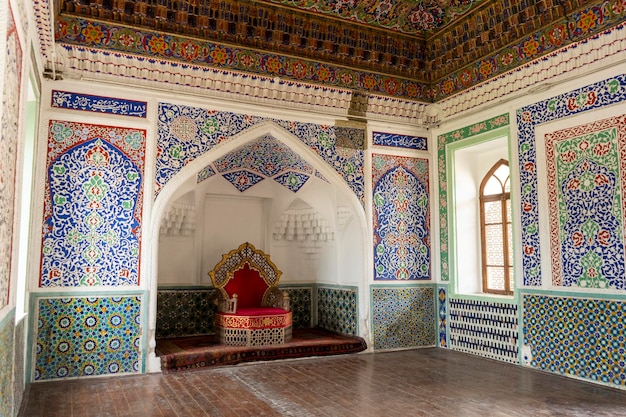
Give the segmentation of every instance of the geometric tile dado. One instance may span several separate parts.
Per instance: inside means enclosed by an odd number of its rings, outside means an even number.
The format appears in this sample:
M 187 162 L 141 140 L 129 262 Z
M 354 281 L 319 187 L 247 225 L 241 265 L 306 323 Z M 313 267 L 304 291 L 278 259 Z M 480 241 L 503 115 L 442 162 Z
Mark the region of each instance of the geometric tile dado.
M 447 327 L 448 319 L 448 312 L 447 287 L 441 286 L 437 289 L 438 293 L 437 301 L 438 311 L 438 329 L 439 341 L 438 346 L 443 348 L 448 347 L 448 331 Z
M 14 310 L 0 321 L 0 391 L 3 395 L 0 395 L 0 415 L 5 416 L 11 416 L 13 412 L 14 399 L 11 395 L 13 391 L 14 361 L 13 355 L 15 340 L 15 315 Z
M 538 369 L 608 384 L 624 389 L 626 385 L 626 340 L 623 332 L 626 327 L 626 302 L 619 300 L 565 297 L 524 294 L 523 299 L 524 316 L 523 321 L 524 346 L 526 351 L 524 363 Z
M 450 308 L 449 324 L 450 328 L 450 349 L 474 354 L 480 356 L 515 364 L 519 364 L 518 345 L 518 308 L 516 304 L 508 303 L 450 298 L 449 302 Z
M 313 297 L 314 293 L 314 284 L 301 284 L 301 285 L 285 287 L 280 287 L 282 291 L 287 291 L 290 298 L 290 304 L 292 309 L 293 319 L 293 329 L 306 328 L 310 328 L 312 325 Z
M 197 287 L 180 287 L 170 288 L 164 287 L 158 289 L 157 297 L 156 338 L 167 338 L 211 334 L 215 332 L 213 321 L 215 308 L 210 302 L 211 296 L 215 290 L 211 288 Z M 299 285 L 298 286 L 280 287 L 283 291 L 288 291 L 293 314 L 293 328 L 310 328 L 312 320 L 312 301 L 313 285 Z
M 358 335 L 358 289 L 351 287 L 342 287 L 340 288 L 318 285 L 317 292 L 318 326 L 325 329 L 347 335 Z
M 141 296 L 121 296 L 109 297 L 40 298 L 36 300 L 37 328 L 34 363 L 34 380 L 39 380 L 133 373 L 139 373 L 142 369 L 142 331 Z
M 435 291 L 433 287 L 419 286 L 398 286 L 390 287 L 371 286 L 372 323 L 372 336 L 375 350 L 423 347 L 437 346 L 437 336 L 435 332 L 435 301 L 434 297 Z
M 155 339 L 164 338 L 203 335 L 216 332 L 213 325 L 215 308 L 211 301 L 211 297 L 215 290 L 211 288 L 159 288 L 157 294 L 156 331 Z

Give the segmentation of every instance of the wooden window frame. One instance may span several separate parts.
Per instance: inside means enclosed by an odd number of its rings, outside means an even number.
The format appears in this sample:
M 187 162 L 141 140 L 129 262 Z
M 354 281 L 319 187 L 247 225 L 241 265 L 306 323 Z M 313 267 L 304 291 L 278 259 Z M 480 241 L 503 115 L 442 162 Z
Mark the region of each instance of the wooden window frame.
M 509 235 L 508 230 L 512 227 L 512 223 L 507 220 L 507 209 L 510 204 L 510 192 L 505 192 L 505 184 L 501 184 L 503 189 L 501 194 L 484 195 L 484 188 L 497 170 L 503 165 L 509 166 L 508 160 L 500 159 L 489 171 L 482 180 L 479 191 L 480 211 L 481 248 L 482 268 L 482 292 L 487 294 L 508 295 L 513 295 L 513 291 L 511 288 L 511 265 L 509 261 L 511 255 L 509 249 Z M 485 204 L 493 201 L 501 201 L 502 218 L 503 250 L 503 265 L 487 265 L 486 229 L 485 218 Z M 504 290 L 490 289 L 488 285 L 488 280 L 487 269 L 489 266 L 504 267 Z M 510 168 L 509 175 L 507 179 L 510 187 Z

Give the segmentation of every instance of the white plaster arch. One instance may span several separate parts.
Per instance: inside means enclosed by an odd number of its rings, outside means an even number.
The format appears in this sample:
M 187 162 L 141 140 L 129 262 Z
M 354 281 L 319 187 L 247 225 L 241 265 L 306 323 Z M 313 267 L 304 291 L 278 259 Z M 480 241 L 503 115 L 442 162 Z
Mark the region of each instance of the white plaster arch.
M 364 262 L 369 259 L 367 252 L 369 248 L 367 243 L 370 233 L 366 219 L 365 210 L 356 195 L 341 176 L 314 151 L 289 131 L 271 121 L 264 121 L 249 128 L 216 145 L 183 167 L 162 189 L 152 205 L 150 227 L 146 234 L 151 242 L 147 255 L 148 270 L 147 275 L 147 286 L 149 291 L 148 326 L 148 349 L 146 361 L 146 372 L 160 372 L 160 362 L 155 353 L 156 341 L 156 327 L 158 276 L 158 252 L 160 225 L 168 204 L 173 199 L 177 197 L 177 190 L 188 180 L 209 164 L 225 156 L 231 152 L 263 136 L 269 135 L 286 145 L 325 177 L 340 192 L 344 195 L 358 218 L 363 237 L 361 250 Z M 359 285 L 359 334 L 370 335 L 366 324 L 369 309 L 368 296 L 368 283 L 371 279 L 371 268 L 366 267 L 364 276 Z M 367 339 L 368 347 L 371 341 Z

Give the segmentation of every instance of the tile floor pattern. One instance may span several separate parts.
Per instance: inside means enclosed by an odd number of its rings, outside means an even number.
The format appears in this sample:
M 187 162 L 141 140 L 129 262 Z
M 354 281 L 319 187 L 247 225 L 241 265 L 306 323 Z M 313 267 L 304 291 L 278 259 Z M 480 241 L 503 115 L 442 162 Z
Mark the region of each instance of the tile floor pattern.
M 595 416 L 626 416 L 626 392 L 458 352 L 433 348 L 380 353 L 371 353 L 217 368 L 167 375 L 161 374 L 34 383 L 30 387 L 26 402 L 19 416 L 24 417 L 141 417 L 145 416 L 192 417 L 200 416 L 223 417 L 320 417 L 469 416 Z

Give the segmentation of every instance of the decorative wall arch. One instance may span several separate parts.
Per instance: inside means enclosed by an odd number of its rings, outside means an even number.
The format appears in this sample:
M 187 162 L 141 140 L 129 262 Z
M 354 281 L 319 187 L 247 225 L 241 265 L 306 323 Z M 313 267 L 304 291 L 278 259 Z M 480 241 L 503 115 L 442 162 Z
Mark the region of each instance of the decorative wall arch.
M 343 179 L 363 205 L 364 199 L 364 130 L 259 117 L 255 116 L 166 103 L 159 103 L 158 122 L 157 153 L 155 180 L 155 199 L 165 186 L 182 170 L 209 150 L 234 141 L 245 132 L 256 129 L 261 129 L 270 122 L 277 130 L 286 133 L 286 137 L 297 138 L 290 145 L 301 155 L 307 159 L 306 155 L 316 154 Z
M 350 160 L 333 151 L 337 156 L 325 159 L 318 149 L 312 149 L 299 137 L 275 120 L 264 119 L 229 137 L 223 137 L 212 146 L 208 146 L 204 152 L 197 154 L 170 176 L 159 186 L 159 174 L 157 161 L 157 183 L 151 216 L 149 233 L 151 245 L 146 256 L 148 261 L 147 280 L 150 293 L 147 367 L 149 371 L 158 371 L 161 365 L 155 355 L 156 307 L 156 301 L 158 285 L 158 236 L 161 221 L 169 202 L 177 196 L 177 190 L 191 178 L 196 178 L 198 173 L 209 164 L 250 143 L 264 136 L 270 136 L 276 139 L 292 150 L 321 174 L 344 196 L 358 218 L 363 235 L 367 237 L 367 224 L 362 202 L 363 178 L 362 172 L 363 164 L 359 163 L 360 175 L 356 177 L 356 182 L 362 182 L 355 187 L 355 178 L 339 174 L 337 169 L 341 167 L 341 161 Z M 363 259 L 367 259 L 367 241 L 363 239 L 361 250 Z M 169 150 L 160 146 L 157 152 L 161 155 Z M 360 151 L 356 159 L 362 161 L 364 152 Z M 362 284 L 364 289 L 369 277 L 364 277 Z M 329 164 L 328 160 L 335 161 L 335 167 Z

